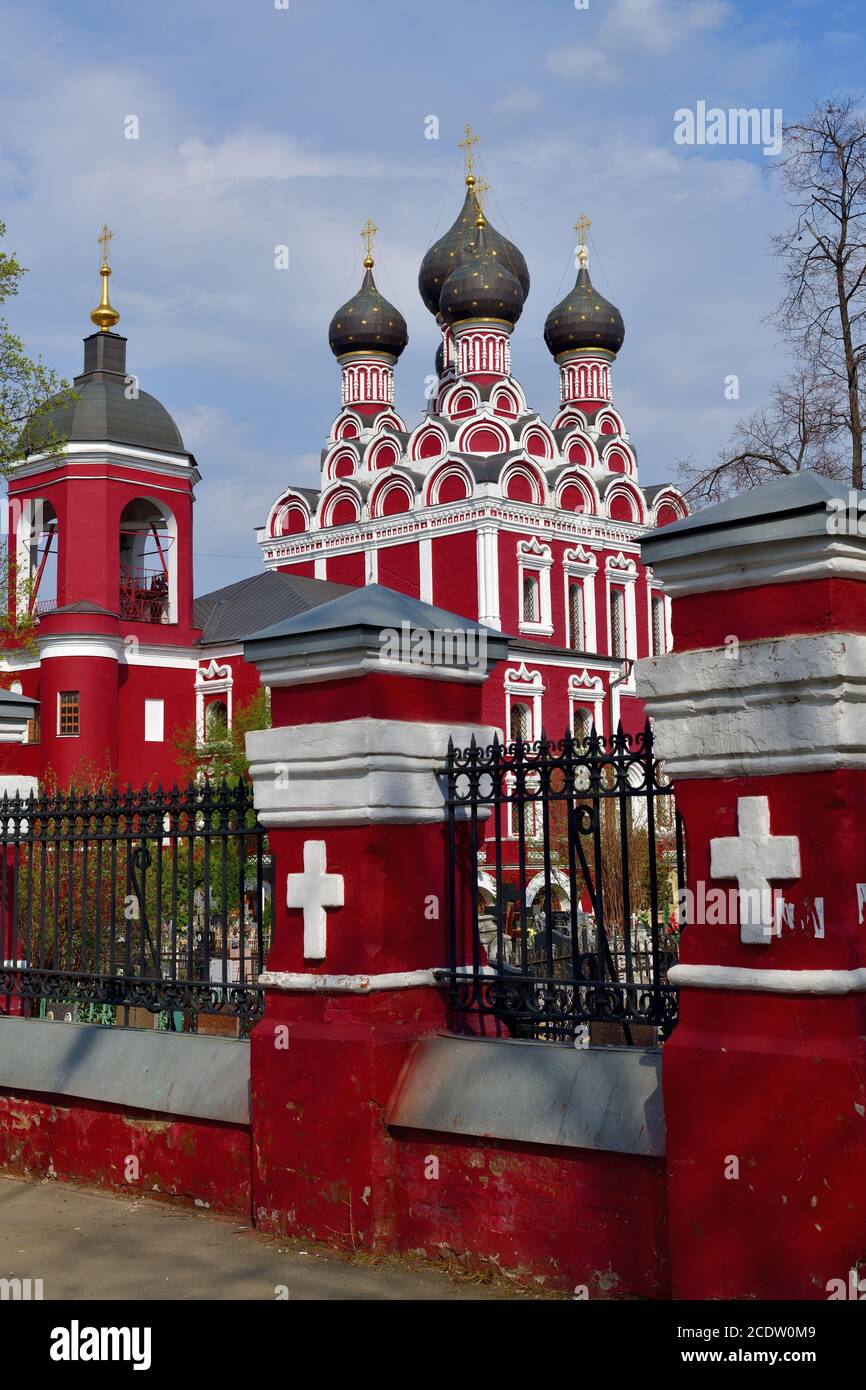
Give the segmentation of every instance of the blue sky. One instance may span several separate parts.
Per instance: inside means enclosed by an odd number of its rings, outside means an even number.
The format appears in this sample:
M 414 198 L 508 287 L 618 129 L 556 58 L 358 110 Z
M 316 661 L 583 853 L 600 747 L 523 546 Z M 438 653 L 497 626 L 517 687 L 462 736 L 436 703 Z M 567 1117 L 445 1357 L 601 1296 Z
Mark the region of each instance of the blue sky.
M 573 276 L 573 222 L 582 210 L 592 217 L 592 279 L 623 311 L 627 338 L 615 368 L 614 395 L 638 450 L 642 482 L 672 477 L 679 456 L 709 457 L 788 365 L 767 317 L 780 290 L 767 239 L 788 217 L 760 147 L 675 144 L 674 111 L 697 104 L 777 108 L 793 120 L 830 93 L 854 88 L 863 69 L 865 24 L 862 0 L 592 0 L 580 11 L 572 0 L 402 0 L 289 0 L 288 11 L 269 0 L 100 0 L 0 2 L 0 216 L 29 274 L 9 316 L 30 347 L 70 377 L 77 371 L 97 286 L 96 234 L 104 220 L 113 228 L 114 295 L 134 372 L 172 411 L 204 474 L 197 495 L 197 592 L 256 571 L 259 556 L 252 532 L 283 485 L 317 483 L 319 450 L 339 402 L 339 372 L 326 344 L 329 317 L 359 282 L 360 226 L 371 215 L 379 225 L 376 272 L 380 288 L 408 319 L 410 342 L 396 373 L 396 404 L 410 425 L 420 418 L 438 331 L 417 295 L 417 269 L 426 247 L 453 221 L 463 197 L 460 137 L 467 120 L 477 131 L 490 218 L 522 247 L 532 273 L 532 290 L 512 343 L 513 369 L 535 407 L 549 419 L 557 404 L 557 373 L 542 340 L 544 318 Z M 740 379 L 740 400 L 725 400 L 724 381 L 732 373 Z M 274 247 L 289 246 L 290 269 L 274 269 Z M 438 116 L 439 140 L 425 139 L 425 118 Z M 138 117 L 139 140 L 123 137 L 127 116 Z

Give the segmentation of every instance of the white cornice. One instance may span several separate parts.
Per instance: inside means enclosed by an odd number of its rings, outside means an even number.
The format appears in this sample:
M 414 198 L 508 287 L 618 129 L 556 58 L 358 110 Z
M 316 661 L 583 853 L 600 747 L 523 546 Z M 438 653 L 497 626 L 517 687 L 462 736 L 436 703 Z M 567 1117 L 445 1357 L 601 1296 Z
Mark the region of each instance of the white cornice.
M 467 746 L 473 736 L 484 747 L 502 732 L 486 726 L 416 723 L 363 717 L 336 723 L 317 723 L 254 731 L 245 735 L 255 802 L 261 823 L 273 827 L 437 823 L 446 819 L 444 766 L 450 737 L 458 747 Z
M 657 658 L 645 658 L 636 664 L 637 693 L 655 722 L 655 745 L 671 778 L 714 778 L 807 772 L 866 767 L 866 730 L 862 713 L 866 702 L 866 635 L 836 632 L 740 643 L 736 646 L 676 652 Z

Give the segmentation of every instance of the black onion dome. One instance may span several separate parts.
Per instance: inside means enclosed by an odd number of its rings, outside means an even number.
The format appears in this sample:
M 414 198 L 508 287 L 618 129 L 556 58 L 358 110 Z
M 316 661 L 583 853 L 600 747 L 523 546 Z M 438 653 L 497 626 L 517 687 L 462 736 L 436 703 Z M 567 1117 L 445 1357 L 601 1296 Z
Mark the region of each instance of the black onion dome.
M 401 313 L 380 294 L 373 279 L 372 271 L 368 266 L 361 286 L 356 295 L 336 311 L 329 327 L 329 346 L 336 357 L 350 352 L 370 350 L 389 353 L 396 358 L 400 356 L 408 341 L 407 325 Z
M 440 342 L 435 355 L 435 369 L 437 377 L 441 378 L 445 369 L 445 351 L 444 342 Z
M 425 254 L 419 272 L 418 284 L 421 297 L 429 311 L 435 315 L 439 312 L 442 288 L 446 279 L 462 255 L 474 243 L 476 222 L 480 210 L 474 187 L 469 187 L 460 214 L 453 225 Z M 530 281 L 528 267 L 521 251 L 509 240 L 488 223 L 486 231 L 490 253 L 505 264 L 518 280 L 524 300 L 529 295 Z
M 584 348 L 601 348 L 616 354 L 621 348 L 625 334 L 624 323 L 619 309 L 599 294 L 592 285 L 587 268 L 583 265 L 579 270 L 574 287 L 550 312 L 545 323 L 544 338 L 549 350 L 555 356 L 569 350 Z
M 474 244 L 468 248 L 444 283 L 440 300 L 439 310 L 446 322 L 453 324 L 467 319 L 490 318 L 503 320 L 514 325 L 523 311 L 524 297 L 522 288 L 517 278 L 489 247 L 486 225 L 476 230 Z

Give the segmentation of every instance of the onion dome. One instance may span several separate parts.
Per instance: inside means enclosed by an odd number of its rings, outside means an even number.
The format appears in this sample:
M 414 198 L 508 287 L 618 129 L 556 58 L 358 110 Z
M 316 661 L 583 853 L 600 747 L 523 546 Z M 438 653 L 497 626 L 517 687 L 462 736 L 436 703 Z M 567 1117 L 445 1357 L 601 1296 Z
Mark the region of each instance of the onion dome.
M 374 261 L 368 246 L 368 251 L 364 260 L 365 274 L 362 284 L 356 295 L 335 312 L 329 328 L 329 345 L 336 358 L 351 352 L 366 351 L 384 352 L 398 358 L 407 345 L 408 337 L 407 325 L 401 313 L 381 295 L 376 286 L 372 272 Z
M 445 348 L 444 341 L 439 344 L 436 352 L 434 366 L 437 377 L 441 378 L 445 370 Z
M 603 297 L 592 285 L 587 267 L 587 251 L 585 245 L 581 245 L 578 251 L 580 266 L 574 287 L 549 313 L 545 325 L 544 338 L 548 348 L 555 357 L 567 351 L 578 349 L 603 349 L 615 355 L 621 349 L 625 334 L 624 323 L 619 309 Z
M 461 212 L 452 227 L 427 251 L 420 268 L 418 281 L 419 291 L 428 310 L 435 315 L 439 312 L 442 288 L 446 279 L 464 253 L 474 243 L 476 222 L 481 209 L 476 193 L 474 176 L 470 174 L 467 178 L 467 193 Z M 520 250 L 487 222 L 486 233 L 489 254 L 507 267 L 519 283 L 524 301 L 528 295 L 530 286 L 530 277 L 526 262 Z
M 491 248 L 487 236 L 488 229 L 483 214 L 479 212 L 473 241 L 444 281 L 438 310 L 445 321 L 451 325 L 467 319 L 500 319 L 514 326 L 522 313 L 524 302 L 523 289 L 517 277 Z

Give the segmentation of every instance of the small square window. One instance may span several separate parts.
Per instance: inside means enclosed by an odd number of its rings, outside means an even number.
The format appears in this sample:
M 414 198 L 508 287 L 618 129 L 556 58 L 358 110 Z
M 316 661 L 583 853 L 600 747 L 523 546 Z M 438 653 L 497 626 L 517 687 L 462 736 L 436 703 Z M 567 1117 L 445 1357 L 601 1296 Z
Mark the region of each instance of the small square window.
M 80 733 L 80 707 L 78 691 L 61 691 L 58 697 L 58 737 L 77 737 Z

